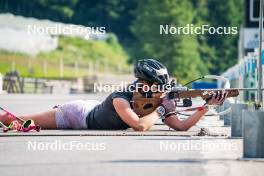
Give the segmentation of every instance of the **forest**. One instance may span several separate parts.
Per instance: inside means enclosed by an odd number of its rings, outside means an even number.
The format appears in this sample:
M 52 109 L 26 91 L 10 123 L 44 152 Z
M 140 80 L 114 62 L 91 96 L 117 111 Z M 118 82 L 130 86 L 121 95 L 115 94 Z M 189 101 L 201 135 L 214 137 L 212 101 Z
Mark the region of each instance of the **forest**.
M 240 26 L 243 25 L 244 13 L 244 0 L 143 0 L 29 0 L 0 0 L 0 13 L 10 13 L 27 17 L 33 17 L 41 19 L 49 19 L 53 21 L 90 26 L 104 26 L 107 32 L 115 34 L 125 51 L 129 57 L 129 63 L 142 58 L 156 58 L 168 66 L 169 71 L 172 75 L 184 80 L 188 80 L 207 73 L 214 74 L 220 74 L 228 68 L 236 63 L 238 58 L 238 42 L 239 34 L 233 35 L 223 35 L 206 33 L 201 35 L 160 35 L 160 25 L 186 26 L 188 23 L 197 26 L 206 24 L 210 26 L 235 27 L 239 30 Z

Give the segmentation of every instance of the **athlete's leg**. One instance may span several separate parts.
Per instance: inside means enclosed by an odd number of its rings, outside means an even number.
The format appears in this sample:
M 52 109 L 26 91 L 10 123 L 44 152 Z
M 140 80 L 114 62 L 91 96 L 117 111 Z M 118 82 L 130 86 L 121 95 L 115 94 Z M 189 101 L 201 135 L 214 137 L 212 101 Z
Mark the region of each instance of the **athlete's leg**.
M 29 115 L 25 115 L 19 116 L 21 118 L 25 120 L 32 119 L 35 123 L 35 124 L 39 125 L 43 128 L 48 129 L 53 129 L 57 128 L 56 123 L 55 115 L 56 109 L 52 109 L 50 110 L 45 112 L 34 114 Z M 14 119 L 15 121 L 14 117 L 11 116 L 6 113 L 1 115 L 0 116 L 0 121 L 2 121 L 5 125 L 9 125 Z
M 97 101 L 89 100 L 91 101 L 75 100 L 77 101 L 71 101 L 61 105 L 56 106 L 56 108 L 50 110 L 45 112 L 36 114 L 18 116 L 24 120 L 31 119 L 38 125 L 45 129 L 70 129 L 68 128 L 75 129 L 87 129 L 86 118 L 88 114 L 92 109 L 92 108 L 98 104 L 100 103 Z M 4 115 L 0 115 L 0 121 L 2 121 L 5 125 L 9 125 L 14 119 L 13 117 L 7 114 L 2 114 Z
M 52 109 L 50 110 L 45 112 L 29 115 L 25 115 L 20 117 L 25 120 L 32 119 L 35 123 L 36 124 L 41 126 L 42 128 L 47 129 L 55 129 L 57 128 L 56 123 L 55 115 L 56 109 Z

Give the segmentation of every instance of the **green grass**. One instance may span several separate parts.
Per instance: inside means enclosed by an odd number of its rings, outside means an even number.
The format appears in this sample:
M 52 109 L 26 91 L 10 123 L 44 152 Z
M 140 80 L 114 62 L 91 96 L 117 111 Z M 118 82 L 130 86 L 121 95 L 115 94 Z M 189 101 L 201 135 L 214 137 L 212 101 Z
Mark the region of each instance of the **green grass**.
M 127 72 L 129 68 L 128 61 L 128 56 L 123 49 L 114 36 L 110 34 L 110 37 L 105 41 L 95 41 L 85 40 L 80 38 L 66 37 L 59 37 L 59 44 L 56 50 L 49 52 L 41 53 L 34 57 L 19 53 L 12 53 L 4 51 L 0 51 L 0 73 L 4 74 L 12 69 L 12 63 L 15 63 L 15 69 L 19 71 L 22 76 L 27 77 L 50 78 L 60 78 L 60 64 L 62 58 L 64 65 L 64 70 L 63 79 L 78 77 L 87 75 L 90 73 L 88 69 L 90 64 L 94 65 L 92 66 L 98 65 L 94 69 L 94 74 L 102 74 L 106 65 L 108 65 L 107 71 L 111 73 L 117 73 L 118 68 L 122 68 L 122 72 Z M 76 62 L 78 62 L 79 68 L 77 73 L 74 66 Z M 44 62 L 47 66 L 47 71 L 45 75 L 44 68 Z

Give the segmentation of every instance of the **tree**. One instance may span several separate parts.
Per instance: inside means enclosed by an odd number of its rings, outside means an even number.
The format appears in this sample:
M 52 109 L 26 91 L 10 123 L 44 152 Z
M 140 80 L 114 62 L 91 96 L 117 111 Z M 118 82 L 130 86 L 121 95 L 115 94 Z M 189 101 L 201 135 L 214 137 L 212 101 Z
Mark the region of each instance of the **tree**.
M 216 34 L 196 35 L 187 36 L 179 35 L 159 35 L 159 25 L 167 25 L 184 26 L 192 23 L 196 26 L 207 24 L 214 27 L 223 26 L 235 26 L 239 28 L 242 23 L 244 15 L 244 4 L 245 0 L 165 0 L 160 1 L 156 0 L 112 0 L 110 1 L 102 0 L 32 0 L 0 0 L 0 12 L 3 13 L 9 12 L 18 15 L 43 19 L 48 19 L 61 22 L 79 24 L 87 26 L 105 26 L 107 32 L 111 32 L 116 34 L 118 39 L 127 50 L 132 58 L 131 63 L 136 58 L 151 57 L 155 56 L 167 64 L 171 72 L 181 78 L 186 77 L 188 68 L 183 68 L 184 64 L 192 68 L 192 74 L 187 78 L 206 73 L 208 69 L 211 74 L 220 74 L 228 68 L 236 63 L 238 55 L 238 35 L 220 35 Z
M 214 66 L 210 68 L 210 72 L 214 74 L 218 74 L 224 71 L 228 68 L 236 63 L 238 58 L 238 42 L 239 34 L 235 35 L 219 35 L 207 35 L 207 41 L 208 45 L 215 47 L 215 52 L 216 58 L 211 59 L 211 64 Z M 244 1 L 240 0 L 224 0 L 220 1 L 216 0 L 208 0 L 208 5 L 209 15 L 207 16 L 208 20 L 212 26 L 231 26 L 239 28 L 243 21 L 244 17 Z
M 63 0 L 65 1 L 57 0 L 31 0 L 30 2 L 27 0 L 2 0 L 0 3 L 0 11 L 1 13 L 5 13 L 7 12 L 12 13 L 16 15 L 21 15 L 27 17 L 33 17 L 41 19 L 49 19 L 54 21 L 69 22 L 70 22 L 72 17 L 74 14 L 74 7 L 78 1 L 79 0 Z
M 132 38 L 133 41 L 133 36 L 129 29 L 130 24 L 134 17 L 131 11 L 135 9 L 137 5 L 137 0 L 113 0 L 109 1 L 101 0 L 79 0 L 74 9 L 73 23 L 82 24 L 88 26 L 102 26 L 106 27 L 107 32 L 112 32 L 116 34 L 121 42 L 126 45 L 129 41 L 130 43 Z
M 167 66 L 170 73 L 174 76 L 176 76 L 179 81 L 184 82 L 197 77 L 205 73 L 206 73 L 206 68 L 201 61 L 198 49 L 198 43 L 195 35 L 180 35 L 176 34 L 160 35 L 160 25 L 184 26 L 187 24 L 192 24 L 194 17 L 194 10 L 191 1 L 171 0 L 165 0 L 161 1 L 157 0 L 146 0 L 140 2 L 136 11 L 135 10 L 136 17 L 131 28 L 138 41 L 135 45 L 134 49 L 136 56 L 141 55 L 136 59 L 145 58 L 155 58 L 159 60 Z

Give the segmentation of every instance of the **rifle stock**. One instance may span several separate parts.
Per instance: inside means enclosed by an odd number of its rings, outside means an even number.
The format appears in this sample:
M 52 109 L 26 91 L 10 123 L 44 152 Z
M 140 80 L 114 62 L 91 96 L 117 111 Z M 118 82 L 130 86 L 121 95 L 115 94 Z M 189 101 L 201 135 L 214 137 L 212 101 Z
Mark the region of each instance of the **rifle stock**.
M 157 97 L 147 98 L 143 96 L 142 95 L 142 94 L 138 92 L 134 92 L 133 94 L 132 103 L 132 107 L 135 113 L 140 117 L 142 117 L 149 114 L 155 110 L 162 102 L 162 93 L 161 95 Z M 224 89 L 202 89 L 200 90 L 176 90 L 168 92 L 170 98 L 176 99 L 193 98 L 201 97 L 204 101 L 208 98 L 213 94 L 219 91 L 221 91 Z M 225 89 L 226 92 L 228 92 L 227 97 L 236 97 L 240 94 L 238 89 Z

